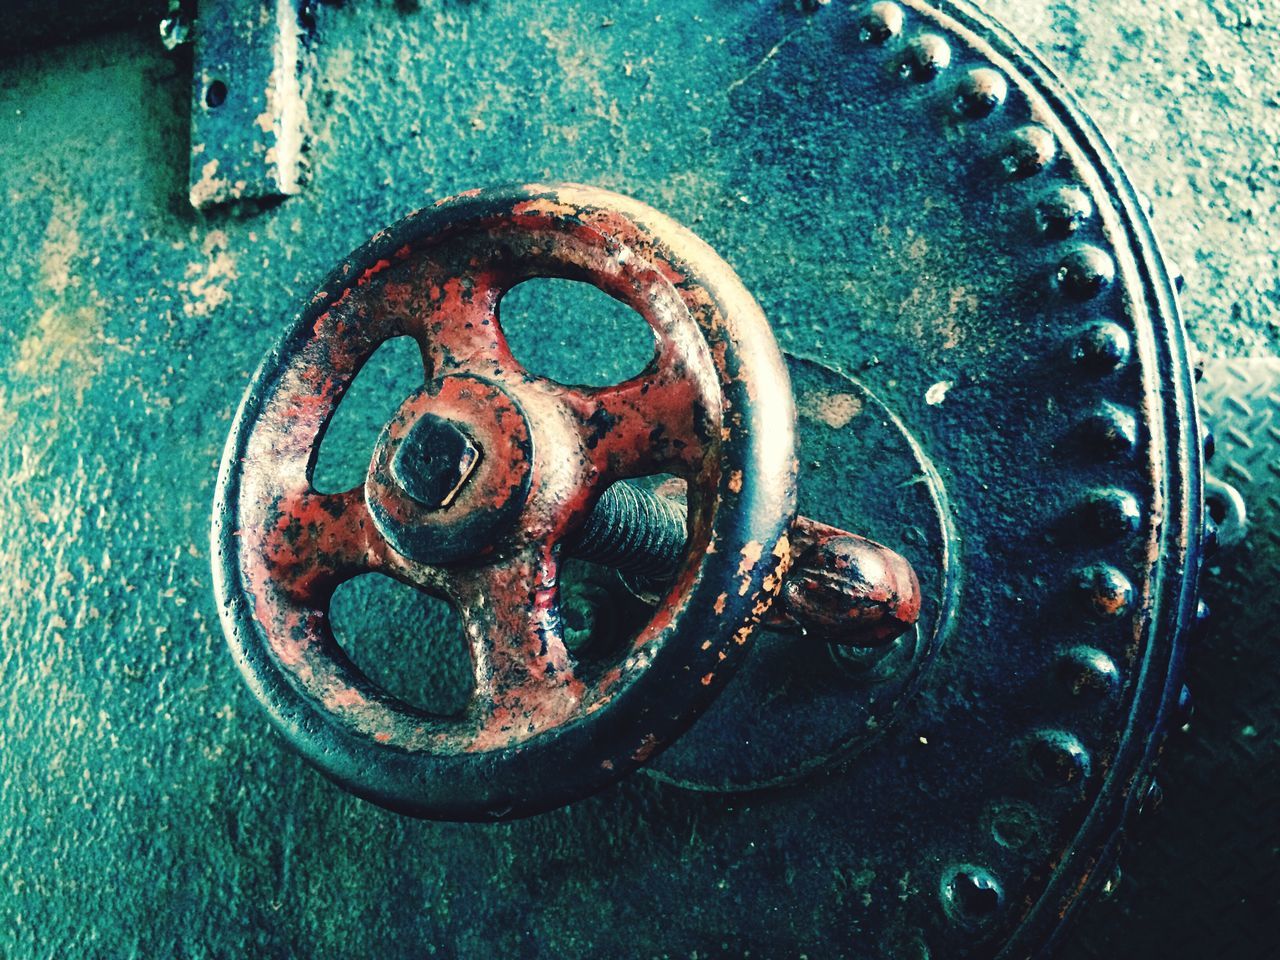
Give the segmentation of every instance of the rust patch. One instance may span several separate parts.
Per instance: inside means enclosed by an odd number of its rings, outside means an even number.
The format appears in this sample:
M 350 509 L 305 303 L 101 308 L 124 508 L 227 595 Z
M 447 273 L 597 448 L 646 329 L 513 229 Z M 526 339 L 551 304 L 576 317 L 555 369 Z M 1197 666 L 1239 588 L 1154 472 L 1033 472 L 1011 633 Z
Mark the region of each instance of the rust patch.
M 820 422 L 833 429 L 843 429 L 855 418 L 861 414 L 863 407 L 862 399 L 852 394 L 844 393 L 813 393 L 801 397 L 797 409 L 802 416 Z

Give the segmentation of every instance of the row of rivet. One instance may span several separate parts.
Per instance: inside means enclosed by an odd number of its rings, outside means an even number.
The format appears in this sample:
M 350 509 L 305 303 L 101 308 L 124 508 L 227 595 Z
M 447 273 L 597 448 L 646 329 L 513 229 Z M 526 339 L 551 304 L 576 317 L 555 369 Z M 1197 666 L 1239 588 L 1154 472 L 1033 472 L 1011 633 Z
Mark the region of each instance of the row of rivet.
M 1059 730 L 1041 730 L 1029 737 L 1025 757 L 1034 780 L 1062 789 L 1088 780 L 1092 762 L 1086 747 L 1071 733 Z M 1005 900 L 1000 883 L 986 867 L 964 864 L 945 870 L 940 893 L 946 913 L 961 924 L 992 918 Z M 1110 254 L 1095 245 L 1076 244 L 1061 257 L 1051 275 L 1051 289 L 1067 300 L 1083 303 L 1099 298 L 1115 281 L 1116 265 Z M 1138 499 L 1126 490 L 1108 489 L 1093 492 L 1078 509 L 1079 531 L 1092 540 L 1110 542 L 1135 534 L 1142 524 Z M 1086 326 L 1070 347 L 1070 360 L 1086 376 L 1102 378 L 1127 365 L 1133 347 L 1128 332 L 1119 324 L 1105 319 Z M 1073 696 L 1107 700 L 1118 692 L 1122 681 L 1116 664 L 1105 652 L 1088 646 L 1077 646 L 1064 653 L 1058 664 L 1059 681 Z M 1130 410 L 1104 402 L 1080 420 L 1077 439 L 1096 454 L 1121 459 L 1134 455 L 1138 441 L 1136 417 Z M 1036 231 L 1047 240 L 1070 241 L 1095 215 L 1090 195 L 1076 185 L 1064 185 L 1046 196 L 1034 209 Z M 1134 588 L 1121 571 L 1104 563 L 1079 569 L 1074 587 L 1086 611 L 1100 619 L 1118 618 L 1129 612 Z M 1034 122 L 1013 130 L 998 161 L 1010 179 L 1027 179 L 1047 170 L 1058 156 L 1058 141 L 1048 129 Z M 1006 99 L 1009 87 L 1003 75 L 987 66 L 970 69 L 957 84 L 951 109 L 962 118 L 978 121 L 991 115 Z M 898 69 L 902 79 L 923 83 L 932 81 L 951 64 L 951 49 L 943 37 L 926 32 L 908 41 Z M 882 44 L 902 34 L 906 19 L 898 3 L 874 2 L 863 17 L 860 34 L 862 41 Z
M 1071 518 L 1078 535 L 1090 543 L 1103 544 L 1121 541 L 1138 533 L 1143 519 L 1138 497 L 1121 488 L 1106 488 L 1089 493 Z M 1071 788 L 1090 779 L 1092 762 L 1089 752 L 1076 736 L 1063 730 L 1041 730 L 1029 739 L 1026 756 L 1033 779 L 1056 788 Z M 1091 244 L 1077 243 L 1060 258 L 1051 276 L 1051 289 L 1064 299 L 1081 304 L 1096 300 L 1111 287 L 1116 277 L 1116 262 L 1108 252 Z M 1112 699 L 1119 691 L 1123 682 L 1113 657 L 1090 645 L 1079 645 L 1066 650 L 1058 659 L 1057 682 L 1073 697 L 1096 703 Z M 1112 320 L 1097 320 L 1083 328 L 1068 347 L 1071 364 L 1084 377 L 1103 379 L 1128 365 L 1133 345 L 1127 329 Z M 1124 408 L 1103 400 L 1079 421 L 1075 436 L 1091 455 L 1124 460 L 1133 456 L 1138 444 L 1137 417 Z M 1128 576 L 1111 564 L 1097 563 L 1078 569 L 1073 587 L 1086 614 L 1098 620 L 1122 618 L 1130 611 L 1134 590 Z M 1035 207 L 1035 228 L 1042 238 L 1056 242 L 1072 241 L 1095 215 L 1093 200 L 1079 185 L 1060 185 Z M 1002 157 L 1005 174 L 1023 180 L 1046 170 L 1057 156 L 1057 143 L 1051 131 L 1032 123 L 1016 130 Z

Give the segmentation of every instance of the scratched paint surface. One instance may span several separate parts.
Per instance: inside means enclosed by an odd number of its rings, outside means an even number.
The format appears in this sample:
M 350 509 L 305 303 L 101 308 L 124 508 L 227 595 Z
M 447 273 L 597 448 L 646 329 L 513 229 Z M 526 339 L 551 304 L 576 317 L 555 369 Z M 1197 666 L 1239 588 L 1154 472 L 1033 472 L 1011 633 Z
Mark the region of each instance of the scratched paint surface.
M 0 956 L 487 956 L 599 956 L 621 942 L 630 956 L 715 956 L 827 931 L 832 953 L 861 951 L 848 917 L 932 897 L 940 850 L 916 850 L 910 816 L 883 842 L 896 852 L 893 870 L 873 862 L 857 838 L 826 830 L 847 815 L 846 793 L 785 794 L 768 802 L 697 796 L 638 778 L 571 809 L 500 827 L 425 824 L 396 817 L 334 789 L 277 744 L 226 653 L 208 588 L 207 517 L 225 432 L 253 368 L 321 276 L 373 231 L 431 200 L 475 185 L 556 177 L 585 181 L 635 195 L 696 229 L 739 271 L 770 317 L 784 347 L 853 367 L 891 350 L 879 311 L 917 292 L 860 285 L 857 261 L 832 266 L 832 242 L 855 250 L 869 235 L 932 268 L 958 252 L 923 248 L 850 210 L 848 187 L 911 190 L 911 169 L 844 165 L 838 128 L 852 118 L 827 92 L 837 53 L 815 39 L 813 21 L 791 7 L 689 3 L 633 4 L 605 17 L 588 5 L 376 4 L 324 8 L 313 49 L 311 183 L 301 195 L 271 209 L 194 215 L 185 204 L 187 80 L 146 35 L 115 34 L 11 60 L 0 68 L 0 184 L 9 220 L 0 236 L 5 323 L 0 328 L 0 716 Z M 970 301 L 944 297 L 924 311 L 939 322 L 918 332 L 920 382 L 902 387 L 922 403 L 927 386 L 953 378 L 945 359 L 965 327 L 945 322 Z M 880 749 L 931 765 L 944 729 L 910 729 Z M 1248 273 L 1209 255 L 1204 275 L 1233 291 Z M 1082 31 L 1088 70 L 1107 60 L 1110 38 Z M 1274 342 L 1274 331 L 1240 322 L 1225 344 Z M 1093 100 L 1104 126 L 1125 130 L 1123 106 Z M 1059 25 L 1024 14 L 1025 27 L 1047 46 Z M 895 379 L 893 363 L 859 372 L 877 388 Z M 952 239 L 970 239 L 962 223 L 933 224 Z M 589 333 L 567 348 L 608 353 Z M 1130 160 L 1162 144 L 1135 135 Z M 1196 175 L 1161 157 L 1183 186 Z

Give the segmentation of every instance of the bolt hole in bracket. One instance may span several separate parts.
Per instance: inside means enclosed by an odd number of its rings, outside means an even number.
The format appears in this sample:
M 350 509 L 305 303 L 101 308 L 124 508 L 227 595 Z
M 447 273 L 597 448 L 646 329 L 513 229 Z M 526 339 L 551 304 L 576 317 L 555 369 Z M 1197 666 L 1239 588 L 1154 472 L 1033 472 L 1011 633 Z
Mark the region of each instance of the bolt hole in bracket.
M 201 0 L 195 32 L 189 172 L 189 201 L 198 210 L 241 201 L 270 202 L 298 193 L 301 188 L 305 117 L 300 70 L 302 30 L 296 5 L 290 0 Z

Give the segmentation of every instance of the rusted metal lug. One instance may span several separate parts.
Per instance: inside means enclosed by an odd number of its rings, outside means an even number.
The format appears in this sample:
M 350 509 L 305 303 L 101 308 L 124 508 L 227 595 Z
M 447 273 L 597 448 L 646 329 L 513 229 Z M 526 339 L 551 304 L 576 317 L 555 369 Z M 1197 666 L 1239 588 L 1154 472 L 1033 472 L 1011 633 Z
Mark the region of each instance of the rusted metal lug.
M 921 601 L 919 581 L 909 562 L 890 548 L 823 523 L 798 516 L 789 531 L 793 554 L 798 558 L 783 581 L 779 597 L 762 620 L 766 628 L 799 633 L 822 641 L 846 645 L 873 647 L 889 643 L 912 627 L 919 616 Z M 565 545 L 571 556 L 602 563 L 640 576 L 650 584 L 663 583 L 674 575 L 684 551 L 686 507 L 679 496 L 651 492 L 628 482 L 614 484 L 599 501 L 578 536 Z
M 794 630 L 827 642 L 857 646 L 879 646 L 895 640 L 917 622 L 921 605 L 920 585 L 915 571 L 902 555 L 876 542 L 800 516 L 793 524 L 790 540 L 798 558 L 783 581 L 780 597 L 765 616 L 764 625 L 773 630 Z

